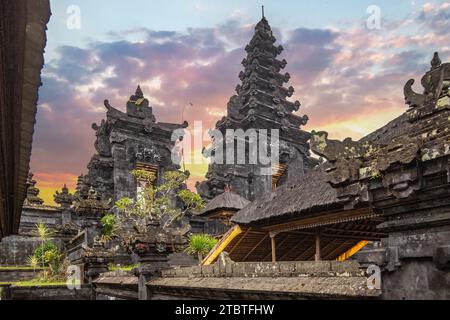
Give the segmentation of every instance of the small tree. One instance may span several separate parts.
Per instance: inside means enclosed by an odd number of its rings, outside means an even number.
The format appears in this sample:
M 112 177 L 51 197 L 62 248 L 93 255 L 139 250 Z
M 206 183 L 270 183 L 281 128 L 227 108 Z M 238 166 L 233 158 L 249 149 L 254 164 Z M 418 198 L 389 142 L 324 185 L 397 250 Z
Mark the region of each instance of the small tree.
M 137 195 L 136 200 L 125 197 L 117 201 L 115 205 L 119 212 L 113 231 L 114 235 L 120 234 L 130 223 L 135 231 L 139 234 L 146 234 L 150 225 L 155 221 L 161 221 L 161 217 L 166 217 L 166 220 L 161 224 L 162 228 L 168 227 L 176 220 L 181 218 L 187 213 L 194 210 L 200 210 L 204 206 L 204 202 L 198 194 L 183 188 L 185 182 L 189 176 L 189 172 L 171 171 L 165 172 L 162 178 L 162 182 L 159 186 L 154 183 L 156 177 L 153 173 L 143 170 L 133 170 L 131 173 L 142 187 Z
M 186 247 L 186 252 L 189 254 L 197 254 L 198 260 L 199 260 L 199 264 L 201 264 L 203 260 L 203 256 L 211 251 L 216 244 L 217 244 L 218 240 L 211 236 L 206 234 L 194 234 L 190 236 L 189 240 L 189 244 L 187 248 Z

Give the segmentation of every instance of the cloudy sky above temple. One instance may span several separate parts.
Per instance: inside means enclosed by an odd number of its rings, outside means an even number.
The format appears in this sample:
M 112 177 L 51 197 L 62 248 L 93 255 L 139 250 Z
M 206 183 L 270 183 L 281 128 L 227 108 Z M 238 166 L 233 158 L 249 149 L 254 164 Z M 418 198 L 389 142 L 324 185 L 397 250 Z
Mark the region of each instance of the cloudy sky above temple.
M 450 2 L 401 1 L 278 1 L 198 1 L 178 0 L 164 1 L 133 0 L 123 1 L 99 0 L 51 0 L 52 14 L 48 29 L 48 37 L 35 131 L 31 166 L 43 197 L 48 201 L 55 190 L 65 183 L 73 189 L 77 175 L 87 172 L 86 166 L 94 151 L 93 143 L 96 136 L 90 126 L 105 117 L 103 99 L 109 99 L 112 105 L 121 109 L 139 84 L 152 105 L 158 121 L 180 123 L 184 112 L 184 119 L 192 123 L 196 120 L 202 121 L 205 128 L 212 127 L 225 113 L 227 103 L 237 84 L 245 47 L 251 38 L 254 26 L 261 17 L 261 5 L 265 4 L 265 14 L 279 42 L 285 49 L 281 56 L 289 62 L 285 70 L 292 75 L 290 83 L 296 90 L 294 98 L 303 102 L 299 114 L 307 114 L 310 119 L 307 130 L 317 129 L 329 131 L 331 138 L 341 139 L 349 136 L 357 140 L 404 112 L 403 85 L 410 78 L 419 79 L 428 68 L 434 51 L 439 51 L 442 61 L 450 61 Z M 370 15 L 367 10 L 373 4 L 380 9 L 381 29 L 369 29 L 366 22 Z M 67 22 L 72 17 L 74 4 L 80 10 L 80 28 L 68 29 Z M 192 174 L 191 185 L 205 173 L 205 166 L 190 167 Z

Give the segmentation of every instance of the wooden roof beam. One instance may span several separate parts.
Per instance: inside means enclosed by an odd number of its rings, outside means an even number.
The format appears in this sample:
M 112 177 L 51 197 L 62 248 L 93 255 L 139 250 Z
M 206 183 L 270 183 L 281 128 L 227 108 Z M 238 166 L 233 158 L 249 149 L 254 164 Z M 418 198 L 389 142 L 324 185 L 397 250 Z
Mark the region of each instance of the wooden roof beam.
M 346 240 L 335 249 L 326 255 L 326 259 L 333 259 L 333 257 L 337 255 L 337 252 L 342 251 L 347 245 L 348 247 L 349 240 Z
M 359 236 L 334 234 L 326 233 L 321 233 L 321 237 L 328 238 L 350 239 L 355 240 L 364 240 L 379 241 L 380 239 L 379 237 L 367 236 Z M 297 232 L 292 232 L 290 233 L 295 233 L 299 235 L 315 236 L 317 234 L 314 232 L 306 232 L 300 231 L 302 232 L 295 231 Z
M 269 233 L 268 233 L 263 237 L 262 238 L 249 252 L 248 252 L 242 260 L 244 263 L 247 259 L 256 249 L 257 248 L 269 237 Z
M 232 253 L 246 237 L 251 230 L 251 228 L 250 228 L 245 231 L 245 232 L 229 251 L 228 254 L 231 255 Z
M 357 234 L 362 236 L 363 237 L 366 235 L 372 237 L 385 237 L 386 235 L 385 233 L 379 232 L 370 231 L 360 230 L 345 229 L 335 228 L 326 228 L 323 230 L 334 232 L 340 232 L 353 233 L 353 234 L 357 233 Z
M 294 251 L 296 250 L 308 240 L 311 240 L 307 237 L 304 237 L 303 239 L 299 241 L 296 245 L 289 250 L 282 256 L 279 259 L 279 261 L 283 261 L 284 257 L 285 258 Z

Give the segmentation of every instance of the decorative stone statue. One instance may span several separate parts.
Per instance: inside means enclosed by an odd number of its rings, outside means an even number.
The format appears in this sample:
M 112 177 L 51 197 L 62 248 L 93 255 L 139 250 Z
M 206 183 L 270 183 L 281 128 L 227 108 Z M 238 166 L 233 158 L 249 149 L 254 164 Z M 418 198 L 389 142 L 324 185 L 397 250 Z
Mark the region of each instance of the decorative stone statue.
M 62 209 L 66 209 L 70 207 L 75 198 L 72 194 L 70 194 L 68 189 L 66 185 L 64 185 L 61 192 L 56 191 L 54 195 L 54 201 L 61 206 Z
M 109 126 L 104 119 L 103 121 L 102 119 L 100 127 L 96 123 L 92 124 L 92 128 L 96 131 L 96 136 L 97 138 L 94 145 L 96 150 L 100 156 L 109 157 L 111 156 L 111 146 L 109 138 L 109 132 L 107 131 L 111 131 L 108 128 Z

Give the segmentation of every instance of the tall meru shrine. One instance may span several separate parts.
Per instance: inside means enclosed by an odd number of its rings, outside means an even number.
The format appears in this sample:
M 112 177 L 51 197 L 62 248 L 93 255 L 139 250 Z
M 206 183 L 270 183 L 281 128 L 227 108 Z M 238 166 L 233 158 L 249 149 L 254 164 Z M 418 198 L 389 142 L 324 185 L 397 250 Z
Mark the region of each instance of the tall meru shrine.
M 87 173 L 79 176 L 76 192 L 72 195 L 66 187 L 54 195 L 57 206 L 44 205 L 32 174 L 23 177 L 23 168 L 28 168 L 29 156 L 21 158 L 22 169 L 0 171 L 0 177 L 12 177 L 6 180 L 1 179 L 1 198 L 8 198 L 12 192 L 2 181 L 24 183 L 23 207 L 5 207 L 1 203 L 0 266 L 25 266 L 27 258 L 39 244 L 31 229 L 41 221 L 55 232 L 55 241 L 73 265 L 79 266 L 82 271 L 82 289 L 64 293 L 62 288 L 54 297 L 75 299 L 450 299 L 450 63 L 442 63 L 437 52 L 432 59 L 430 68 L 421 79 L 422 93 L 413 92 L 411 79 L 404 86 L 405 112 L 384 126 L 355 142 L 350 137 L 343 141 L 330 140 L 326 132 L 306 131 L 301 127 L 307 124 L 308 115 L 299 116 L 300 101 L 289 101 L 295 88 L 286 85 L 290 79 L 289 73 L 282 73 L 288 61 L 278 59 L 284 48 L 277 44 L 267 19 L 264 17 L 256 25 L 252 39 L 246 47 L 235 95 L 228 100 L 227 115 L 217 122 L 216 129 L 225 135 L 227 129 L 279 130 L 279 164 L 210 163 L 205 181 L 196 184 L 197 191 L 207 203 L 201 211 L 188 214 L 189 229 L 183 235 L 177 234 L 177 248 L 169 237 L 142 245 L 132 252 L 119 248 L 119 242 L 102 243 L 98 241 L 101 229 L 100 219 L 111 210 L 115 201 L 123 197 L 136 198 L 138 183 L 130 173 L 134 168 L 152 172 L 157 177 L 155 184 L 163 183 L 163 172 L 181 169 L 171 161 L 171 151 L 176 143 L 171 140 L 173 130 L 187 128 L 187 123 L 174 124 L 156 121 L 152 107 L 139 86 L 121 111 L 105 100 L 106 117 L 100 124 L 94 124 L 96 152 L 87 165 Z M 206 233 L 217 237 L 219 243 L 204 258 L 200 266 L 195 258 L 186 254 L 182 246 L 190 233 Z M 44 18 L 48 13 L 46 1 L 20 1 L 39 8 L 13 20 L 6 16 L 4 22 L 18 27 L 40 13 Z M 41 36 L 16 40 L 26 47 L 29 41 L 43 41 L 39 48 L 41 57 L 45 43 L 45 23 L 40 23 Z M 5 299 L 26 298 L 26 294 L 13 286 L 2 291 Z M 108 264 L 137 265 L 132 271 L 109 271 Z M 34 121 L 24 122 L 22 127 L 0 126 L 7 130 L 32 130 Z M 379 272 L 379 286 L 368 282 L 373 272 Z M 36 62 L 25 60 L 18 70 L 30 70 L 28 64 L 36 66 Z M 235 141 L 214 141 L 212 155 L 221 142 L 225 147 Z M 2 53 L 21 49 L 2 45 Z M 43 61 L 34 69 L 34 77 L 39 76 Z M 8 100 L 2 100 L 2 110 L 8 110 Z M 26 79 L 15 79 L 17 86 L 24 85 Z M 23 140 L 24 148 L 31 146 L 31 140 Z M 34 83 L 32 87 L 36 95 L 40 83 Z M 247 155 L 249 157 L 250 142 L 245 140 Z M 0 267 L 0 283 L 6 276 Z M 261 175 L 262 169 L 270 170 L 271 174 Z

